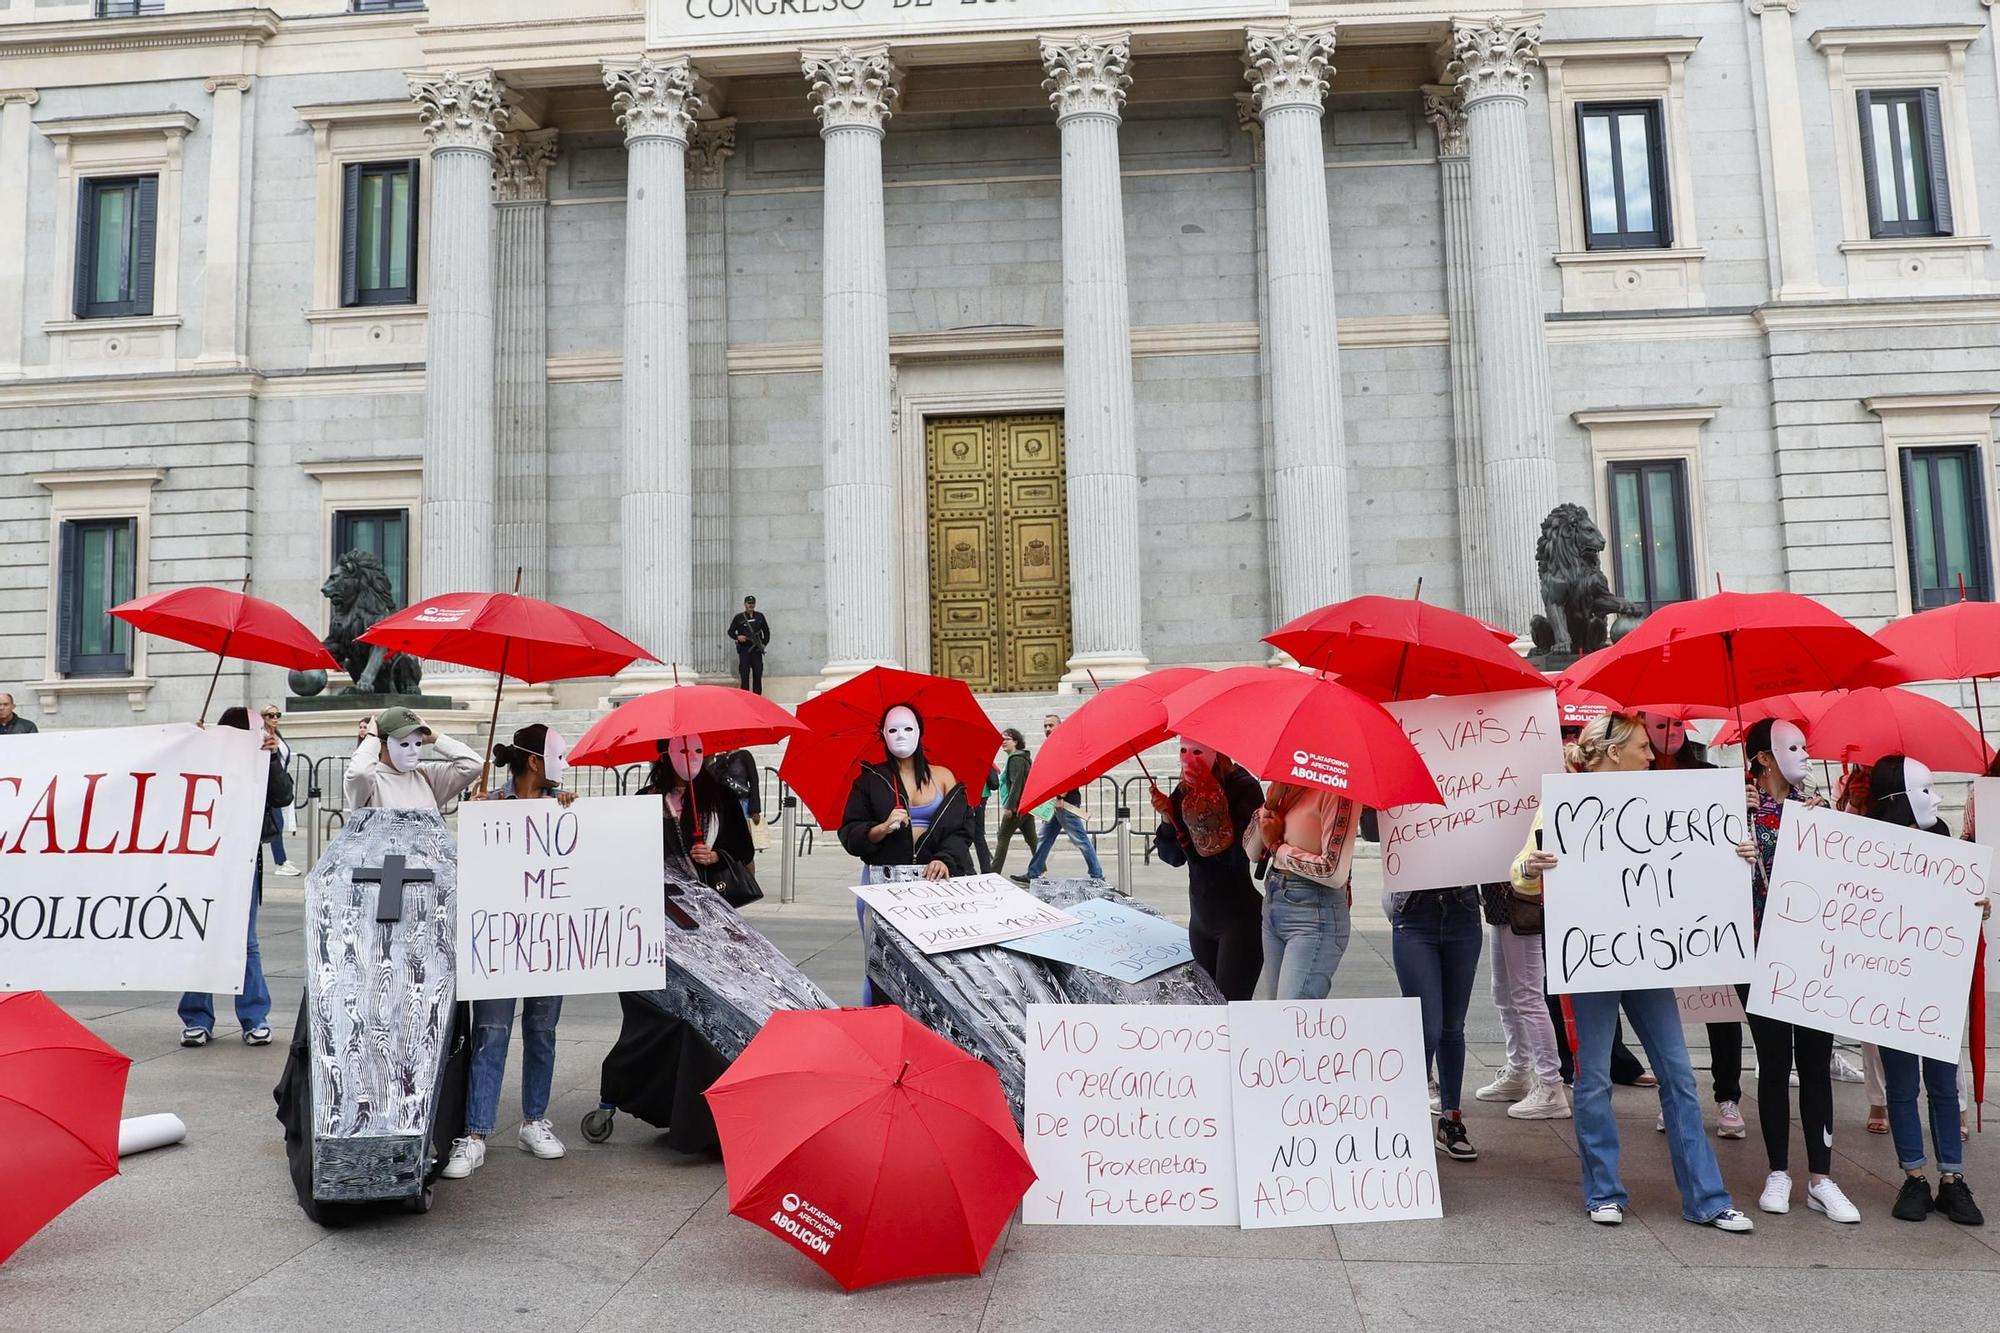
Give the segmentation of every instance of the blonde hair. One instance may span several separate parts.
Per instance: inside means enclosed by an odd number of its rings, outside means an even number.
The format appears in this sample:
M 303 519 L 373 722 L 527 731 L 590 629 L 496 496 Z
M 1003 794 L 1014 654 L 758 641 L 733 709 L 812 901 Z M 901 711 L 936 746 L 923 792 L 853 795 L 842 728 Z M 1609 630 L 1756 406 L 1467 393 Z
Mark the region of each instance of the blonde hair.
M 1598 717 L 1585 726 L 1576 741 L 1566 746 L 1564 753 L 1565 761 L 1570 770 L 1577 772 L 1589 771 L 1605 758 L 1614 747 L 1635 740 L 1646 740 L 1646 726 L 1636 715 L 1611 712 Z

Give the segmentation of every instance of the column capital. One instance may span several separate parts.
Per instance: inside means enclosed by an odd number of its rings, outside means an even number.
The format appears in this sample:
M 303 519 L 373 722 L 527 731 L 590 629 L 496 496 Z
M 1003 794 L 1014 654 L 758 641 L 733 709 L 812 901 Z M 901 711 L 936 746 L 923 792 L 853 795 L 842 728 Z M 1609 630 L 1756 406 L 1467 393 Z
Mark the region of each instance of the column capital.
M 1334 71 L 1330 61 L 1335 45 L 1336 28 L 1332 24 L 1302 29 L 1293 23 L 1278 27 L 1249 27 L 1245 52 L 1246 78 L 1251 82 L 1257 109 L 1262 113 L 1291 108 L 1321 109 Z
M 1265 159 L 1264 126 L 1258 112 L 1254 94 L 1246 91 L 1235 94 L 1238 128 L 1249 138 L 1251 146 L 1251 157 L 1253 165 L 1262 164 Z
M 809 83 L 809 95 L 824 134 L 849 127 L 882 133 L 900 95 L 899 72 L 885 43 L 871 46 L 805 49 L 800 52 L 802 73 Z
M 724 181 L 724 164 L 735 151 L 737 121 L 734 116 L 696 123 L 689 141 L 687 164 L 687 188 L 698 190 L 716 190 L 722 188 Z
M 494 171 L 497 203 L 546 203 L 548 176 L 557 154 L 558 131 L 552 128 L 503 134 L 496 143 Z
M 252 85 L 252 77 L 248 75 L 213 76 L 204 80 L 204 89 L 212 95 L 225 90 L 240 93 L 247 92 Z M 0 99 L 4 99 L 5 94 L 0 94 Z
M 1043 84 L 1060 121 L 1079 116 L 1119 117 L 1132 79 L 1129 70 L 1131 57 L 1129 33 L 1095 35 L 1086 33 L 1070 38 L 1042 37 L 1039 45 L 1046 76 Z
M 603 85 L 611 92 L 618 125 L 624 130 L 627 144 L 643 139 L 662 138 L 686 145 L 696 114 L 704 105 L 689 58 L 681 57 L 657 63 L 647 57 L 634 64 L 604 64 Z
M 434 150 L 465 149 L 490 155 L 512 113 L 507 101 L 505 86 L 488 71 L 461 75 L 454 71 L 410 75 L 409 85 L 424 132 L 430 138 Z
M 1781 10 L 1790 15 L 1794 15 L 1798 12 L 1799 0 L 1749 0 L 1748 10 L 1752 15 L 1761 16 L 1766 13 Z M 1994 0 L 1981 0 L 1989 8 L 1994 4 Z
M 1423 113 L 1435 132 L 1439 158 L 1460 158 L 1468 155 L 1467 123 L 1464 100 L 1460 87 L 1454 85 L 1424 85 L 1423 90 Z
M 1446 72 L 1446 78 L 1457 85 L 1467 106 L 1490 98 L 1509 97 L 1524 100 L 1533 77 L 1532 66 L 1539 62 L 1540 23 L 1512 23 L 1497 17 L 1485 23 L 1458 23 L 1453 30 L 1454 58 Z
M 0 107 L 15 104 L 20 104 L 32 107 L 39 102 L 39 92 L 34 89 L 0 89 Z

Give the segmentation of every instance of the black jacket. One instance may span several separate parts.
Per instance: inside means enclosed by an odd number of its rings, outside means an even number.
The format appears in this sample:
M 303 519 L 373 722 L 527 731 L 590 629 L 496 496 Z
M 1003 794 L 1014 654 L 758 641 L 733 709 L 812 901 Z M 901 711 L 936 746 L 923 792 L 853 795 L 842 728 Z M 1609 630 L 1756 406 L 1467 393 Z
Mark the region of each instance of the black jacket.
M 698 810 L 704 827 L 715 818 L 715 831 L 710 847 L 747 866 L 754 860 L 755 850 L 745 815 L 737 798 L 706 769 L 698 773 L 692 785 L 694 799 L 691 806 L 684 798 L 678 819 L 670 817 L 662 806 L 663 849 L 669 858 L 685 858 L 694 841 L 694 814 Z M 704 881 L 720 877 L 721 871 L 713 867 L 696 867 Z M 650 783 L 636 794 L 660 796 L 659 789 Z
M 758 612 L 739 612 L 731 621 L 726 635 L 741 656 L 761 655 L 768 646 L 771 639 L 771 629 L 767 618 Z M 738 640 L 738 634 L 747 635 L 746 639 Z
M 739 749 L 710 757 L 707 770 L 741 801 L 747 802 L 747 814 L 752 817 L 761 816 L 760 771 L 755 757 L 749 750 Z
M 841 844 L 850 854 L 870 866 L 924 865 L 935 859 L 944 863 L 954 876 L 974 874 L 971 817 L 964 784 L 955 785 L 946 795 L 934 821 L 919 840 L 907 824 L 876 845 L 868 839 L 869 830 L 883 822 L 898 805 L 909 805 L 894 770 L 886 765 L 864 764 L 851 790 L 839 834 Z
M 1154 848 L 1161 861 L 1168 866 L 1188 866 L 1190 902 L 1193 913 L 1206 919 L 1246 911 L 1254 914 L 1261 910 L 1261 900 L 1253 883 L 1249 861 L 1242 845 L 1242 837 L 1265 798 L 1258 779 L 1238 766 L 1222 782 L 1228 804 L 1233 836 L 1228 849 L 1207 857 L 1183 843 L 1178 824 L 1162 820 L 1155 830 Z M 1185 791 L 1178 783 L 1170 797 L 1177 821 L 1181 817 Z
M 269 755 L 266 802 L 262 825 L 261 842 L 268 842 L 279 836 L 283 829 L 282 810 L 293 804 L 295 797 L 294 783 L 278 754 L 274 752 Z

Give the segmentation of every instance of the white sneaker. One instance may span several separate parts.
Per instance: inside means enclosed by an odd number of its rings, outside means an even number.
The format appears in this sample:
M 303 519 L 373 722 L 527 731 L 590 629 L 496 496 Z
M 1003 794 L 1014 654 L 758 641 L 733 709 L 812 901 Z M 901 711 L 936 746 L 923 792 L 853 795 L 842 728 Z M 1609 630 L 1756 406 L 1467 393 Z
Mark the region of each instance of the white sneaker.
M 1432 1116 L 1441 1116 L 1441 1093 L 1439 1085 L 1435 1079 L 1431 1079 L 1428 1084 L 1429 1098 L 1429 1109 Z
M 290 863 L 274 867 L 272 872 L 276 877 L 301 877 L 302 873 L 296 866 Z
M 468 1136 L 456 1139 L 453 1144 L 452 1152 L 440 1175 L 447 1179 L 462 1179 L 468 1177 L 483 1164 L 486 1156 L 486 1146 L 483 1139 Z
M 1666 1128 L 1665 1124 L 1663 1111 L 1656 1114 L 1655 1128 L 1656 1132 L 1664 1133 Z
M 1535 1083 L 1529 1070 L 1516 1067 L 1509 1067 L 1502 1070 L 1494 1081 L 1476 1090 L 1474 1094 L 1476 1100 L 1517 1102 L 1534 1090 Z
M 1562 1119 L 1571 1118 L 1572 1111 L 1562 1084 L 1558 1081 L 1538 1084 L 1521 1100 L 1508 1108 L 1507 1115 L 1511 1118 L 1527 1120 Z
M 1741 1212 L 1732 1208 L 1726 1210 L 1707 1220 L 1704 1224 L 1725 1232 L 1738 1233 L 1749 1233 L 1755 1230 L 1753 1219 Z
M 1858 1083 L 1865 1081 L 1865 1072 L 1842 1052 L 1835 1051 L 1831 1058 L 1829 1071 L 1833 1082 Z
M 1621 1224 L 1624 1219 L 1624 1208 L 1616 1204 L 1605 1204 L 1589 1210 L 1588 1217 L 1594 1223 L 1607 1226 L 1616 1226 Z
M 1746 1137 L 1747 1127 L 1736 1101 L 1726 1100 L 1718 1103 L 1718 1118 L 1716 1132 L 1719 1138 L 1725 1139 L 1740 1140 Z
M 520 1148 L 542 1159 L 559 1159 L 565 1155 L 565 1147 L 556 1135 L 548 1119 L 523 1122 L 518 1135 Z
M 1774 1171 L 1769 1174 L 1758 1202 L 1759 1210 L 1773 1214 L 1785 1214 L 1789 1212 L 1792 1186 L 1792 1181 L 1788 1173 L 1783 1171 Z
M 1808 1206 L 1810 1210 L 1823 1213 L 1829 1220 L 1840 1223 L 1851 1224 L 1860 1222 L 1860 1212 L 1848 1199 L 1837 1185 L 1829 1179 L 1823 1179 L 1810 1184 L 1807 1193 Z

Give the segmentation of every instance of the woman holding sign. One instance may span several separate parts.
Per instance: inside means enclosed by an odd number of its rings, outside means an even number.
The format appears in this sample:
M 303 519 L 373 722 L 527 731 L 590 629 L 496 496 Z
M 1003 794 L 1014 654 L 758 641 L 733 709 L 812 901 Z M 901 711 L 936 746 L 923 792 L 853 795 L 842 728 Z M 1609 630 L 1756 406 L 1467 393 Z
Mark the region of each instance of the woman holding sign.
M 1923 1057 L 1882 1044 L 1880 1054 L 1886 1086 L 1888 1118 L 1898 1161 L 1906 1176 L 1891 1214 L 1899 1220 L 1922 1221 L 1933 1210 L 1962 1225 L 1983 1226 L 1984 1217 L 1963 1177 L 1964 1142 L 1961 1127 L 1958 1062 Z M 1942 821 L 1932 771 L 1916 759 L 1894 754 L 1880 759 L 1868 775 L 1869 816 L 1887 823 L 1949 837 L 1949 827 Z M 1933 1197 L 1924 1172 L 1923 1122 L 1917 1104 L 1920 1081 L 1928 1096 L 1931 1134 L 1941 1180 Z
M 1267 966 L 1263 999 L 1325 999 L 1351 936 L 1351 868 L 1361 811 L 1357 804 L 1323 787 L 1273 782 L 1244 837 L 1244 849 L 1250 860 L 1270 860 L 1262 937 Z
M 1589 1219 L 1604 1226 L 1622 1223 L 1628 1198 L 1619 1175 L 1619 1138 L 1611 1104 L 1610 1051 L 1621 1003 L 1658 1076 L 1673 1168 L 1686 1220 L 1736 1234 L 1754 1230 L 1753 1219 L 1735 1209 L 1704 1131 L 1694 1076 L 1682 1032 L 1678 1002 L 1673 989 L 1646 989 L 1570 995 L 1577 1033 L 1574 1118 Z M 1564 756 L 1571 770 L 1581 772 L 1636 772 L 1651 769 L 1653 756 L 1646 725 L 1635 716 L 1609 712 L 1586 726 Z M 1513 883 L 1518 893 L 1540 894 L 1544 875 L 1559 864 L 1557 855 L 1542 848 L 1542 817 L 1538 814 L 1533 834 L 1514 865 Z M 1738 856 L 1755 864 L 1756 847 L 1746 842 L 1737 848 Z
M 1188 867 L 1190 908 L 1189 941 L 1196 965 L 1206 972 L 1229 1001 L 1253 1000 L 1263 963 L 1261 904 L 1241 842 L 1265 797 L 1257 779 L 1225 756 L 1188 738 L 1180 739 L 1181 778 L 1170 795 L 1154 787 L 1151 800 L 1161 819 L 1155 830 L 1155 851 L 1164 865 Z

